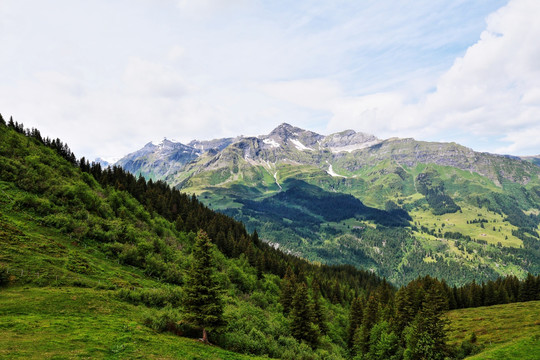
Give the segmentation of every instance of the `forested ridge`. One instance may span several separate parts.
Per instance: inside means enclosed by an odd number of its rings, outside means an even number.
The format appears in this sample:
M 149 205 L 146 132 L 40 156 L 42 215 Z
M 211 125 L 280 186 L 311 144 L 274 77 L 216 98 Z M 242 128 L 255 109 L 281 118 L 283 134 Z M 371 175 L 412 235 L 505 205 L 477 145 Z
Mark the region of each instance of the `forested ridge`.
M 440 359 L 446 357 L 461 358 L 478 349 L 469 343 L 450 347 L 447 343 L 444 312 L 453 309 L 535 300 L 540 300 L 540 276 L 529 275 L 525 280 L 512 276 L 479 284 L 473 282 L 461 287 L 450 287 L 443 281 L 425 275 L 398 289 L 369 271 L 360 270 L 348 265 L 338 266 L 316 265 L 278 250 L 260 240 L 256 231 L 250 234 L 242 224 L 223 214 L 212 211 L 192 196 L 188 196 L 160 181 L 155 182 L 136 177 L 118 167 L 104 169 L 98 164 L 76 158 L 67 145 L 58 139 L 43 138 L 37 129 L 28 129 L 10 119 L 8 123 L 0 116 L 0 178 L 3 195 L 11 194 L 2 201 L 1 235 L 4 242 L 16 245 L 23 232 L 14 226 L 9 214 L 19 214 L 40 227 L 53 229 L 70 241 L 73 249 L 90 247 L 120 265 L 134 267 L 153 284 L 153 288 L 141 285 L 142 280 L 131 282 L 111 281 L 107 273 L 93 268 L 91 259 L 74 251 L 67 252 L 65 265 L 58 267 L 51 260 L 50 271 L 56 274 L 76 273 L 82 276 L 76 283 L 60 282 L 60 286 L 100 287 L 102 279 L 119 300 L 152 309 L 143 323 L 157 331 L 200 337 L 200 329 L 209 329 L 209 341 L 236 352 L 281 358 Z M 24 280 L 8 272 L 18 255 L 5 250 L 0 258 L 0 283 L 12 287 L 24 284 L 51 286 L 49 280 Z M 206 270 L 207 276 L 198 278 Z

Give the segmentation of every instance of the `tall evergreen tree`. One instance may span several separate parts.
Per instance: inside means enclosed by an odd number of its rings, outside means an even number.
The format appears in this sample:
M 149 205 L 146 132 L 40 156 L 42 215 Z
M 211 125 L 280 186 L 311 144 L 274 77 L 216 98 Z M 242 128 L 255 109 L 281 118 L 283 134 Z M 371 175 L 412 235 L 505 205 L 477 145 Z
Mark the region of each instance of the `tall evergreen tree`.
M 536 279 L 533 275 L 529 273 L 527 277 L 521 284 L 519 291 L 519 300 L 522 301 L 528 301 L 537 300 L 538 296 L 538 292 Z
M 432 286 L 427 291 L 421 309 L 417 314 L 412 324 L 405 329 L 406 347 L 404 354 L 404 360 L 427 359 L 440 360 L 444 359 L 447 353 L 446 344 L 446 332 L 445 328 L 447 321 L 443 316 L 443 312 L 447 309 L 448 303 L 444 297 L 442 289 L 437 286 Z
M 318 328 L 314 323 L 313 307 L 308 292 L 307 287 L 305 283 L 302 283 L 298 286 L 292 302 L 290 315 L 291 325 L 291 333 L 298 341 L 303 340 L 313 347 L 318 343 L 319 332 Z
M 317 281 L 315 279 L 312 284 L 313 304 L 314 322 L 319 328 L 321 334 L 326 334 L 328 331 L 328 326 L 326 323 L 326 316 L 323 308 L 321 304 L 320 287 Z
M 396 334 L 403 334 L 404 329 L 412 322 L 420 307 L 419 298 L 423 294 L 423 289 L 415 284 L 415 282 L 410 282 L 407 286 L 403 287 L 396 293 L 395 302 L 395 310 L 396 314 L 393 322 L 394 324 L 394 329 Z M 402 344 L 404 344 L 404 338 L 402 338 Z
M 296 277 L 294 273 L 290 267 L 288 267 L 285 275 L 282 281 L 281 286 L 281 290 L 280 301 L 283 307 L 284 313 L 289 313 L 296 290 Z
M 369 352 L 363 356 L 363 359 L 370 360 L 398 360 L 402 358 L 402 350 L 399 346 L 399 337 L 390 329 L 390 325 L 385 320 L 376 324 L 370 331 L 369 348 Z
M 200 230 L 197 235 L 192 253 L 191 265 L 186 275 L 185 295 L 184 302 L 186 313 L 186 319 L 194 325 L 202 328 L 203 336 L 203 342 L 208 343 L 208 339 L 207 330 L 212 330 L 224 325 L 223 316 L 223 307 L 221 295 L 221 290 L 215 275 L 216 271 L 213 253 L 213 245 L 205 232 Z
M 361 350 L 362 353 L 367 353 L 369 350 L 369 338 L 372 327 L 376 324 L 379 316 L 379 304 L 377 299 L 372 295 L 371 295 L 368 300 L 365 308 L 363 318 L 362 325 L 357 332 L 355 340 L 357 348 Z
M 349 348 L 352 351 L 354 343 L 355 334 L 358 330 L 362 324 L 363 316 L 363 312 L 364 312 L 362 300 L 359 296 L 353 300 L 350 311 L 349 316 L 349 326 L 347 332 L 347 344 Z
M 474 279 L 470 285 L 471 289 L 470 294 L 471 292 L 471 304 L 469 304 L 473 307 L 478 307 L 483 305 L 482 290 L 481 286 L 478 285 Z

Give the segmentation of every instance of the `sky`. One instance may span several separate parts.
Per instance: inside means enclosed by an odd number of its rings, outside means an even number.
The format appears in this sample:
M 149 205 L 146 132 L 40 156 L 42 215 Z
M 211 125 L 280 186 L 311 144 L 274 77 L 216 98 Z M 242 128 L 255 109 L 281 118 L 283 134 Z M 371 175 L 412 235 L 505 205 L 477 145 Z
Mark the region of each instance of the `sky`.
M 516 155 L 540 155 L 540 1 L 536 0 L 334 0 L 330 1 L 234 0 L 0 0 L 0 114 L 40 130 L 42 134 L 65 141 L 78 157 L 115 159 L 165 137 L 186 143 L 191 140 L 266 134 L 283 122 L 326 135 L 347 129 L 374 134 L 379 138 L 412 137 L 418 140 L 457 142 L 475 150 Z

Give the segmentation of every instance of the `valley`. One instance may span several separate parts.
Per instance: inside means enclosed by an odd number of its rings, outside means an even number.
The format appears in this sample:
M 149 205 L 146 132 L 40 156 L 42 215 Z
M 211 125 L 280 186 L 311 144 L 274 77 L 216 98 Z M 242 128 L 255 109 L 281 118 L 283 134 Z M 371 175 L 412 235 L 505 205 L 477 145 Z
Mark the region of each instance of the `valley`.
M 398 284 L 404 284 L 419 274 L 443 276 L 451 283 L 461 285 L 475 278 L 481 281 L 507 275 L 523 276 L 539 270 L 539 248 L 540 168 L 528 159 L 477 152 L 454 143 L 433 143 L 397 138 L 382 140 L 370 135 L 349 130 L 325 136 L 283 123 L 269 134 L 256 137 L 242 137 L 193 142 L 192 152 L 186 151 L 184 145 L 167 142 L 127 155 L 116 164 L 138 176 L 164 181 L 188 193 L 196 194 L 203 203 L 244 223 L 250 231 L 257 230 L 262 239 L 284 250 L 312 261 L 331 264 L 352 264 L 361 268 L 368 268 Z

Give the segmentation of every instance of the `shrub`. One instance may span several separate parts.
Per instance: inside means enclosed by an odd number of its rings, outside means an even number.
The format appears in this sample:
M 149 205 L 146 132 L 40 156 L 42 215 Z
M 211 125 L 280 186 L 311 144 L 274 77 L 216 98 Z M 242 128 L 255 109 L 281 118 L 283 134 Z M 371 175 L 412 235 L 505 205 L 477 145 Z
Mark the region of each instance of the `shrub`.
M 0 287 L 6 286 L 8 285 L 10 281 L 10 277 L 8 271 L 4 267 L 0 267 Z
M 247 293 L 251 292 L 254 288 L 256 284 L 256 277 L 246 273 L 241 269 L 237 266 L 233 264 L 229 268 L 227 272 L 228 276 L 232 283 L 234 283 L 241 292 Z
M 218 337 L 218 341 L 219 345 L 229 350 L 241 353 L 257 355 L 261 355 L 265 354 L 274 357 L 280 357 L 281 352 L 276 342 L 268 337 L 259 330 L 253 327 L 248 333 L 241 331 L 229 332 L 222 334 Z
M 167 306 L 177 307 L 181 304 L 182 294 L 180 289 L 174 288 L 143 289 L 130 290 L 123 288 L 118 291 L 118 296 L 122 299 L 136 305 L 140 304 L 144 304 L 147 306 L 160 308 Z
M 147 311 L 144 317 L 144 321 L 145 325 L 149 327 L 158 332 L 164 332 L 166 331 L 174 333 L 178 335 L 183 335 L 183 333 L 180 326 L 181 316 L 178 310 L 175 309 L 170 306 L 168 306 L 159 311 L 151 310 Z
M 164 278 L 162 279 L 168 283 L 179 285 L 183 285 L 183 275 L 182 271 L 178 269 L 175 265 L 170 265 L 172 264 L 168 263 L 167 266 L 165 273 L 163 274 Z
M 88 281 L 84 279 L 79 279 L 81 278 L 73 280 L 72 285 L 75 287 L 86 288 L 90 288 L 94 287 L 94 285 Z
M 200 330 L 183 321 L 181 314 L 178 310 L 169 305 L 164 308 L 159 310 L 149 309 L 145 312 L 143 320 L 145 325 L 158 332 L 170 332 L 176 335 L 193 338 L 197 338 L 200 334 Z
M 133 245 L 129 244 L 124 244 L 123 248 L 122 246 L 122 251 L 119 255 L 119 259 L 122 264 L 125 264 L 139 267 L 142 266 L 142 259 L 139 255 L 139 252 L 137 247 Z
M 148 253 L 145 259 L 146 266 L 145 267 L 145 273 L 149 276 L 157 277 L 161 278 L 163 274 L 164 274 L 166 270 L 166 266 L 162 259 L 160 255 L 151 253 Z
M 268 300 L 265 295 L 261 292 L 259 291 L 255 291 L 250 297 L 250 302 L 256 306 L 262 308 L 267 308 L 270 304 Z
M 86 258 L 81 257 L 77 252 L 70 252 L 68 258 L 66 265 L 67 270 L 77 273 L 82 274 L 92 274 L 94 271 L 91 265 Z
M 64 233 L 72 233 L 75 228 L 75 224 L 72 218 L 65 214 L 52 214 L 47 216 L 43 220 L 45 225 L 53 227 L 59 229 Z
M 50 214 L 54 212 L 54 207 L 52 203 L 47 199 L 40 198 L 34 195 L 29 193 L 25 193 L 21 198 L 16 200 L 15 205 L 15 209 L 27 211 L 30 210 L 36 214 L 42 216 Z

